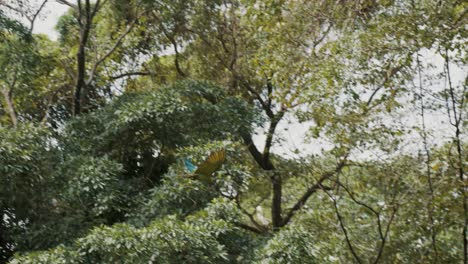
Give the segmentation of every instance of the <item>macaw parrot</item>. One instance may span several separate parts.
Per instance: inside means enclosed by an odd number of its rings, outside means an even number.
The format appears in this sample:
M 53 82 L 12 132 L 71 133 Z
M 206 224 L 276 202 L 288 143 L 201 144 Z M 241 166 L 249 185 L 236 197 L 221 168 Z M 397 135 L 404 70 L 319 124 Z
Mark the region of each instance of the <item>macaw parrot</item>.
M 220 169 L 226 158 L 225 150 L 223 149 L 211 153 L 205 161 L 197 166 L 196 166 L 189 160 L 185 158 L 184 163 L 188 171 L 194 174 L 189 176 L 206 183 L 212 183 L 213 180 L 212 175 L 215 172 Z

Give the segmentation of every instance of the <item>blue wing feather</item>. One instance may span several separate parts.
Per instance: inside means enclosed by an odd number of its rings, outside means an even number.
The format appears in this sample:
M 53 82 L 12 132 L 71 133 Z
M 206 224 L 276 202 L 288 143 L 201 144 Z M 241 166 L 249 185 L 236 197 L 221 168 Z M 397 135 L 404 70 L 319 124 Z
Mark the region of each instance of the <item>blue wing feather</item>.
M 186 168 L 189 172 L 193 173 L 197 168 L 190 160 L 186 159 L 184 159 L 184 163 Z

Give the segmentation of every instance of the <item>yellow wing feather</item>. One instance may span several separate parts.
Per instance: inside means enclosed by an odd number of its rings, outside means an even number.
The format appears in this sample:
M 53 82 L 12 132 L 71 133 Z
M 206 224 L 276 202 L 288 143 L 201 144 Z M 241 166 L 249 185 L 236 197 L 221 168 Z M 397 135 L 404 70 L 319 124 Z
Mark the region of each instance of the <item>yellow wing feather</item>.
M 224 149 L 222 149 L 211 153 L 205 161 L 198 166 L 194 174 L 199 176 L 197 178 L 203 181 L 211 182 L 212 181 L 211 177 L 213 173 L 220 169 L 226 158 L 226 154 Z

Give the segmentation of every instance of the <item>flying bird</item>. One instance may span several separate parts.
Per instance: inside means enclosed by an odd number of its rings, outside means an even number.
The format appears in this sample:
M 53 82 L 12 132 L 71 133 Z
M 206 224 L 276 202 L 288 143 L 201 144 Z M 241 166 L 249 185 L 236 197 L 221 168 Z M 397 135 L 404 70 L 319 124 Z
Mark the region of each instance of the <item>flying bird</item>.
M 197 166 L 195 166 L 189 159 L 184 159 L 184 163 L 186 168 L 189 172 L 194 174 L 189 176 L 206 183 L 212 183 L 213 179 L 212 174 L 220 169 L 226 158 L 225 149 L 222 149 L 211 153 L 206 160 Z

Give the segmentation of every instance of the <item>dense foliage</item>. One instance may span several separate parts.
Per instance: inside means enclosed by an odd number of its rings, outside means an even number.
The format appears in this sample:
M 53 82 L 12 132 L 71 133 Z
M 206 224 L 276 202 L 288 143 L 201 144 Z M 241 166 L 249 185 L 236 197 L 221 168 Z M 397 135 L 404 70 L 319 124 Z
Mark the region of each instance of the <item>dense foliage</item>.
M 34 33 L 34 25 L 51 3 L 46 0 L 9 2 L 0 0 L 0 255 L 1 263 L 468 263 L 468 183 L 466 174 L 467 56 L 467 5 L 465 1 L 397 0 L 322 1 L 300 0 L 111 0 L 56 0 L 70 9 L 57 20 L 58 40 Z M 227 158 L 209 182 L 198 180 L 184 165 L 184 159 L 201 165 L 211 152 L 224 149 Z

